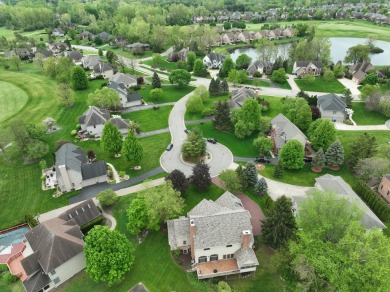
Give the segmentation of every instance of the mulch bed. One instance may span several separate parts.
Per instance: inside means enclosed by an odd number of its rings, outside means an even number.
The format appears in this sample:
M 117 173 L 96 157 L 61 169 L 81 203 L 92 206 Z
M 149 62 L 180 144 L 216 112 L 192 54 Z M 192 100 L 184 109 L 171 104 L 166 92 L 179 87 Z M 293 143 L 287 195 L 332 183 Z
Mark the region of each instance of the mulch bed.
M 337 166 L 327 165 L 327 168 L 331 170 L 336 171 L 340 169 L 340 167 L 336 165 Z
M 256 164 L 256 168 L 259 172 L 260 171 L 264 170 L 266 166 L 263 164 Z
M 312 167 L 311 168 L 311 169 L 313 172 L 320 173 L 322 172 L 322 168 L 319 168 L 315 166 L 314 166 Z

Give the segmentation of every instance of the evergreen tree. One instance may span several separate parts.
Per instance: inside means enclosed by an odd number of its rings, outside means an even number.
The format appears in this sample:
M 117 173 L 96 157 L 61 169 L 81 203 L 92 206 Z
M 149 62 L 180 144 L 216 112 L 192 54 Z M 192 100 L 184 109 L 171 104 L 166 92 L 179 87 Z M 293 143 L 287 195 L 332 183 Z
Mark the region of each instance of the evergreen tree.
M 187 64 L 189 71 L 192 71 L 193 69 L 196 58 L 196 54 L 193 52 L 188 52 L 187 57 Z
M 205 70 L 205 68 L 202 60 L 200 59 L 196 59 L 193 67 L 193 74 L 196 76 L 204 76 Z
M 215 109 L 215 113 L 212 122 L 214 126 L 217 130 L 227 130 L 231 128 L 230 117 L 230 112 L 228 104 L 229 103 L 225 100 L 226 101 L 220 101 L 216 104 Z
M 274 177 L 277 178 L 282 178 L 284 174 L 284 169 L 282 160 L 279 159 L 274 169 Z
M 82 90 L 88 88 L 89 84 L 88 82 L 89 82 L 84 70 L 79 66 L 74 66 L 71 70 L 71 85 L 73 89 L 78 90 Z
M 340 141 L 338 140 L 336 140 L 336 141 L 332 143 L 328 149 L 325 154 L 325 158 L 327 165 L 334 166 L 340 166 L 343 164 L 344 158 L 344 149 Z
M 224 61 L 221 68 L 220 73 L 220 77 L 227 77 L 229 74 L 231 70 L 235 68 L 235 65 L 231 57 L 227 57 Z
M 221 83 L 219 78 L 216 78 L 215 82 L 216 84 L 215 83 L 216 92 L 216 96 L 222 95 L 221 94 L 221 90 L 220 92 L 221 87 Z
M 255 186 L 258 180 L 258 176 L 255 164 L 255 163 L 251 161 L 249 162 L 248 162 L 244 171 L 247 176 L 248 180 L 248 185 L 251 186 Z
M 244 168 L 240 165 L 235 170 L 239 179 L 242 189 L 243 190 L 245 190 L 248 186 L 248 178 L 246 173 L 245 172 Z
M 195 159 L 200 157 L 204 155 L 206 151 L 206 140 L 204 139 L 202 134 L 199 128 L 195 128 L 187 135 L 186 139 L 182 145 L 181 150 L 184 159 Z
M 312 165 L 317 168 L 321 170 L 322 172 L 322 169 L 325 165 L 325 156 L 322 148 L 320 148 L 314 156 L 313 158 Z
M 260 196 L 266 194 L 268 190 L 268 186 L 266 181 L 263 177 L 261 178 L 260 178 L 256 184 L 254 189 L 256 194 Z
M 218 94 L 218 88 L 216 86 L 216 82 L 214 78 L 212 78 L 210 83 L 209 86 L 209 90 L 210 96 L 217 96 Z
M 143 157 L 143 148 L 141 144 L 135 134 L 134 131 L 130 130 L 126 137 L 122 147 L 122 154 L 125 158 L 128 162 L 129 161 L 132 166 L 138 166 L 141 161 Z
M 118 128 L 110 122 L 112 121 L 110 119 L 105 125 L 103 129 L 101 138 L 100 143 L 101 146 L 103 150 L 107 151 L 113 155 L 121 152 L 123 140 L 122 135 Z
M 352 106 L 352 101 L 353 99 L 352 94 L 350 89 L 346 89 L 342 97 L 343 97 L 344 101 L 345 101 L 348 108 L 351 108 Z
M 274 248 L 278 248 L 286 244 L 290 239 L 295 237 L 295 234 L 297 230 L 297 226 L 292 209 L 292 205 L 291 200 L 283 196 L 278 198 L 269 213 L 262 226 L 262 237 L 265 243 L 266 243 Z
M 212 183 L 211 178 L 209 171 L 209 166 L 203 162 L 200 162 L 195 165 L 192 169 L 192 171 L 191 182 L 198 191 L 204 191 L 208 190 L 208 189 Z
M 354 168 L 359 160 L 372 157 L 376 154 L 378 145 L 375 136 L 371 136 L 366 131 L 364 134 L 360 136 L 351 144 L 350 148 L 349 165 L 353 168 Z
M 157 88 L 161 88 L 161 81 L 158 74 L 155 71 L 152 78 L 152 87 L 153 89 Z
M 226 79 L 224 79 L 221 84 L 221 88 L 220 91 L 222 95 L 227 95 L 229 93 L 229 89 L 228 82 L 227 83 Z

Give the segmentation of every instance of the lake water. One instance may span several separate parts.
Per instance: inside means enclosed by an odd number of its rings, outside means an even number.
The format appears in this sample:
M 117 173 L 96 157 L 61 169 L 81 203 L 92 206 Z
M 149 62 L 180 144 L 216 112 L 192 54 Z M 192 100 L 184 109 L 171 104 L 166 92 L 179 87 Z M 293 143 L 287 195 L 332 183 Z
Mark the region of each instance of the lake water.
M 358 44 L 366 44 L 366 38 L 328 38 L 331 43 L 331 58 L 333 62 L 343 61 L 345 56 L 348 49 L 349 48 Z M 376 46 L 384 50 L 384 52 L 379 54 L 370 54 L 371 62 L 374 65 L 390 65 L 390 42 L 382 41 L 379 40 L 375 42 Z M 235 61 L 239 55 L 245 53 L 253 59 L 257 59 L 258 54 L 255 48 L 239 48 L 234 50 L 231 54 L 232 59 Z M 288 44 L 278 44 L 279 53 L 284 54 L 291 45 L 292 44 L 286 43 Z

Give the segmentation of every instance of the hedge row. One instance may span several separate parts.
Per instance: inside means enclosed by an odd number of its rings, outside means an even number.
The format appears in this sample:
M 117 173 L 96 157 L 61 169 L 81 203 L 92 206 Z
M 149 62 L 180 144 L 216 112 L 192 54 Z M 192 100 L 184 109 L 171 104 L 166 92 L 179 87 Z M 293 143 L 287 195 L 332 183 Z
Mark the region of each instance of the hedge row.
M 390 206 L 385 203 L 378 195 L 378 194 L 371 189 L 364 181 L 359 180 L 354 190 L 360 197 L 370 208 L 382 221 L 386 221 L 390 220 Z

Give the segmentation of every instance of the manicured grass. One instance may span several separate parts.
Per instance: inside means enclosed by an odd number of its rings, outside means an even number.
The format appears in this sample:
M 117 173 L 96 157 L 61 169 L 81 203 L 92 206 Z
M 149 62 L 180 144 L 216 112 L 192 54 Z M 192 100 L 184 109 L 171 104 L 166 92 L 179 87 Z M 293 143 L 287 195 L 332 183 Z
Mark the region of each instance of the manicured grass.
M 173 106 L 161 106 L 159 110 L 149 109 L 122 114 L 122 117 L 130 120 L 139 123 L 141 132 L 145 132 L 167 128 L 168 126 L 168 118 Z
M 145 51 L 144 54 L 139 55 L 135 55 L 130 51 L 124 50 L 121 48 L 111 47 L 113 46 L 107 45 L 102 45 L 104 46 L 97 47 L 95 48 L 100 48 L 103 50 L 112 51 L 119 55 L 129 58 L 143 59 L 144 58 L 151 57 L 153 53 L 153 51 Z
M 48 38 L 47 33 L 43 30 L 28 31 L 26 32 L 20 30 L 16 30 L 8 29 L 5 27 L 0 27 L 0 36 L 3 37 L 7 38 L 9 40 L 14 38 L 14 32 L 17 32 L 24 36 L 28 37 L 29 38 L 33 38 L 38 42 L 40 42 L 40 38 L 44 38 L 43 39 L 44 42 L 48 42 Z
M 156 101 L 150 97 L 150 92 L 152 88 L 149 84 L 139 91 L 139 92 L 143 99 L 144 100 L 149 103 L 153 103 L 158 104 L 170 102 L 175 102 L 182 98 L 184 96 L 193 91 L 195 88 L 191 86 L 186 86 L 182 88 L 179 87 L 175 85 L 170 85 L 162 86 L 163 92 L 164 90 L 164 95 L 161 99 Z
M 260 95 L 261 98 L 263 98 L 270 103 L 269 110 L 265 112 L 262 112 L 262 115 L 265 116 L 272 118 L 273 118 L 282 112 L 283 100 L 283 98 L 279 97 L 268 96 Z
M 269 87 L 272 85 L 269 82 L 262 80 L 254 78 L 255 79 L 247 79 L 243 84 L 251 85 L 263 87 Z
M 160 79 L 161 83 L 161 84 L 165 85 L 166 84 L 170 84 L 170 83 L 169 81 L 164 79 Z M 150 77 L 146 77 L 145 80 L 149 82 L 152 82 L 153 80 L 153 78 L 149 76 Z
M 218 101 L 229 100 L 230 98 L 230 96 L 226 96 L 211 97 L 207 99 L 207 100 L 203 102 L 203 107 L 201 112 L 195 113 L 190 113 L 186 111 L 185 116 L 185 120 L 194 120 L 203 119 L 204 117 L 202 113 L 203 111 L 204 110 L 209 108 L 212 109 L 214 108 L 214 104 L 218 102 Z
M 356 123 L 358 125 L 381 125 L 385 123 L 389 118 L 386 117 L 380 113 L 372 111 L 371 112 L 366 110 L 365 107 L 365 103 L 363 102 L 355 102 L 352 104 L 352 108 L 354 112 L 352 116 L 352 118 Z
M 162 59 L 163 61 L 158 65 L 154 65 L 153 61 L 152 59 L 144 61 L 143 62 L 143 63 L 152 67 L 152 69 L 154 68 L 162 70 L 171 70 L 169 71 L 176 70 L 177 68 L 177 62 L 170 62 L 166 61 L 167 57 L 168 56 L 163 56 Z
M 185 200 L 186 205 L 184 211 L 185 214 L 189 212 L 192 209 L 205 198 L 209 200 L 213 200 L 214 201 L 220 197 L 225 191 L 214 184 L 211 184 L 210 188 L 208 190 L 204 192 L 200 192 L 198 191 L 192 186 L 189 187 L 185 194 L 182 195 Z
M 8 119 L 19 112 L 25 105 L 29 99 L 28 95 L 25 91 L 11 83 L 2 81 L 0 81 L 0 89 L 1 87 L 0 96 L 0 123 Z
M 283 89 L 287 89 L 291 90 L 292 89 L 290 85 L 287 81 L 286 81 L 282 83 L 278 83 L 276 84 L 280 87 L 279 88 Z
M 216 139 L 231 150 L 234 156 L 247 157 L 258 157 L 258 152 L 252 144 L 254 139 L 258 137 L 258 133 L 255 133 L 250 136 L 243 139 L 240 139 L 235 136 L 233 131 L 219 131 L 214 128 L 211 122 L 206 123 L 194 124 L 186 126 L 190 129 L 197 127 L 202 131 L 204 137 L 212 137 Z
M 314 81 L 310 84 L 305 81 L 306 80 L 300 79 L 295 79 L 295 81 L 297 85 L 300 89 L 304 91 L 321 92 L 326 92 L 343 94 L 345 92 L 345 88 L 337 79 L 333 79 L 332 81 L 327 82 L 321 77 L 316 77 Z

